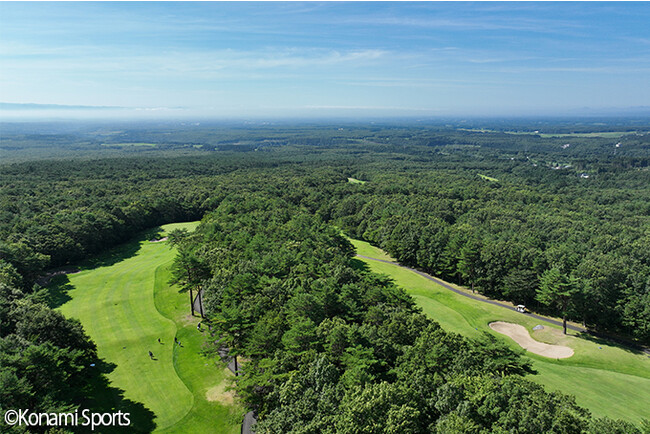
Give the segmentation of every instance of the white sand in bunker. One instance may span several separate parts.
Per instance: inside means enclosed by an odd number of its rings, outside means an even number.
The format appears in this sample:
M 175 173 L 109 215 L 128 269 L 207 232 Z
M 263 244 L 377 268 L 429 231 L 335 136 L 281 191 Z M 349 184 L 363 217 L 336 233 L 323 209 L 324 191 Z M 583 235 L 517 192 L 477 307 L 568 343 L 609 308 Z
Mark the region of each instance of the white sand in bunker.
M 513 339 L 524 349 L 533 353 L 546 357 L 559 359 L 571 357 L 574 353 L 573 349 L 566 346 L 556 345 L 552 345 L 540 342 L 532 338 L 526 328 L 520 325 L 500 321 L 489 323 L 490 328 Z

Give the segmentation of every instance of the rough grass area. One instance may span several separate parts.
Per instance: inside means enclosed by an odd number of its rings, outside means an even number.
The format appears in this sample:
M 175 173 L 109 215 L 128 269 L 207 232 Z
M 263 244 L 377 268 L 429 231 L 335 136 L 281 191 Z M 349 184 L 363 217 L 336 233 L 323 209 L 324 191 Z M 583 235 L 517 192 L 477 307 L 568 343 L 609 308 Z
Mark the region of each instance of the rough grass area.
M 166 242 L 150 243 L 151 234 L 147 233 L 138 239 L 119 247 L 96 259 L 80 266 L 81 273 L 70 275 L 65 297 L 60 309 L 65 316 L 79 319 L 87 332 L 97 345 L 99 356 L 106 362 L 115 366 L 108 376 L 112 386 L 123 389 L 125 397 L 143 404 L 155 414 L 156 431 L 168 432 L 239 432 L 243 409 L 236 404 L 224 405 L 217 401 L 207 401 L 206 394 L 209 388 L 228 383 L 223 364 L 200 354 L 203 337 L 196 329 L 197 317 L 187 321 L 189 300 L 187 294 L 179 294 L 177 288 L 168 286 L 169 268 L 175 254 Z M 165 225 L 157 233 L 158 239 L 166 231 L 183 227 L 193 229 L 199 222 Z M 139 420 L 132 420 L 131 431 L 139 431 Z M 174 346 L 174 336 L 180 340 L 183 347 Z M 150 359 L 148 351 L 153 351 L 155 360 Z
M 503 321 L 520 324 L 525 327 L 534 339 L 550 344 L 565 345 L 573 349 L 576 353 L 568 359 L 552 360 L 527 352 L 526 356 L 530 357 L 538 374 L 527 378 L 546 386 L 547 390 L 558 390 L 565 393 L 575 395 L 578 403 L 587 408 L 595 415 L 626 419 L 637 423 L 643 418 L 647 418 L 650 399 L 650 359 L 644 354 L 634 352 L 607 342 L 600 342 L 589 336 L 579 336 L 574 332 L 564 337 L 559 328 L 543 322 L 544 329 L 539 331 L 532 330 L 540 321 L 523 314 L 458 295 L 417 274 L 395 265 L 359 258 L 372 271 L 389 276 L 401 287 L 411 294 L 426 314 L 441 324 L 444 329 L 474 338 L 479 337 L 484 333 L 490 333 L 517 351 L 522 351 L 518 344 L 508 337 L 499 334 L 490 329 L 489 324 L 494 321 Z M 385 252 L 363 241 L 351 240 L 360 255 L 386 260 Z
M 349 177 L 347 179 L 349 183 L 356 184 L 364 184 L 368 181 L 365 181 Z

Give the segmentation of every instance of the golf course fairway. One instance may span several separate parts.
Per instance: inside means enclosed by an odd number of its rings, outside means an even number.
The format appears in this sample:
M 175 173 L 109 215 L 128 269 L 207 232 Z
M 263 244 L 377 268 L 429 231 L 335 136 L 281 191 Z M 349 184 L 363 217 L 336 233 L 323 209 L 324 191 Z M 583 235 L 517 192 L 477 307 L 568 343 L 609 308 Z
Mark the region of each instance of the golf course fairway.
M 199 318 L 190 315 L 188 294 L 179 294 L 178 289 L 169 285 L 170 267 L 175 254 L 166 241 L 151 242 L 152 235 L 159 239 L 172 229 L 183 228 L 193 230 L 199 222 L 164 225 L 79 266 L 81 272 L 55 278 L 52 285 L 65 283 L 64 303 L 58 309 L 67 317 L 78 319 L 97 346 L 99 357 L 105 362 L 116 366 L 107 376 L 112 386 L 123 390 L 126 398 L 141 403 L 154 414 L 155 432 L 231 433 L 239 432 L 244 411 L 228 390 L 232 377 L 221 362 L 204 356 L 200 352 L 204 337 L 197 329 Z M 136 419 L 127 432 L 142 431 Z M 181 342 L 182 347 L 174 343 L 175 338 Z M 155 356 L 150 359 L 149 350 Z
M 520 346 L 511 339 L 492 330 L 489 326 L 490 322 L 501 321 L 519 324 L 525 327 L 534 339 L 553 345 L 564 345 L 573 349 L 575 354 L 568 358 L 559 360 L 546 358 L 529 352 L 524 353 L 533 361 L 533 367 L 539 374 L 526 377 L 545 386 L 548 391 L 558 391 L 575 396 L 578 404 L 590 410 L 595 416 L 625 419 L 638 424 L 643 418 L 650 418 L 649 406 L 650 400 L 650 360 L 648 356 L 592 337 L 587 338 L 571 331 L 567 336 L 562 335 L 561 328 L 508 309 L 468 298 L 453 292 L 396 263 L 392 264 L 358 257 L 371 271 L 388 276 L 414 298 L 425 314 L 435 320 L 446 330 L 458 333 L 471 338 L 479 338 L 485 333 L 489 333 L 510 346 L 516 351 L 523 352 Z M 359 255 L 382 260 L 392 260 L 384 251 L 363 241 L 351 240 Z M 545 328 L 537 332 L 532 328 L 541 323 Z

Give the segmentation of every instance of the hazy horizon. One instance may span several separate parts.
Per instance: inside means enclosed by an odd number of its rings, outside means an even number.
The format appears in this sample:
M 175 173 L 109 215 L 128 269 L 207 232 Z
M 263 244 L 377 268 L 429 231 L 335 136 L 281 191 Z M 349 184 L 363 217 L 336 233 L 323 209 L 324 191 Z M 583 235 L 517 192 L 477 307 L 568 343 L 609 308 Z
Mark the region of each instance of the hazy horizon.
M 646 3 L 363 3 L 32 3 L 1 3 L 0 8 L 0 102 L 0 120 L 75 118 L 167 118 L 190 119 L 295 118 L 403 118 L 459 116 L 584 116 L 649 115 L 650 35 L 650 6 Z

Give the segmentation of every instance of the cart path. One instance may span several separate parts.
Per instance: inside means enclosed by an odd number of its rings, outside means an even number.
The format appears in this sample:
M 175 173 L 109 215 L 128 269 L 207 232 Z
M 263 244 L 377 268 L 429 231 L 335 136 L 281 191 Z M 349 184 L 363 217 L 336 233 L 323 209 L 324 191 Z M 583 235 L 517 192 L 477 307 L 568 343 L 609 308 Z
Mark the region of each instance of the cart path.
M 476 296 L 457 289 L 445 282 L 428 274 L 413 268 L 402 265 L 396 262 L 357 254 L 356 257 L 374 261 L 381 262 L 399 267 L 415 273 L 455 293 L 468 298 L 497 306 L 517 312 L 515 307 L 497 301 Z M 592 331 L 588 330 L 583 327 L 572 325 L 568 323 L 566 328 L 574 331 L 589 334 L 596 337 L 608 340 L 637 351 L 641 351 L 650 356 L 650 348 L 645 347 L 632 343 L 621 340 Z M 563 326 L 562 321 L 551 319 L 529 312 L 524 315 L 561 327 Z
M 445 282 L 419 270 L 408 267 L 395 262 L 361 255 L 355 255 L 360 258 L 386 263 L 397 266 L 415 273 L 455 293 L 474 300 L 490 304 L 511 310 L 517 312 L 516 308 L 493 300 L 487 299 L 466 293 L 453 287 Z M 562 321 L 554 320 L 532 313 L 526 313 L 527 316 L 562 327 Z M 577 326 L 567 324 L 568 329 L 579 332 L 588 333 L 587 329 Z
M 241 433 L 244 434 L 252 434 L 252 428 L 256 423 L 256 419 L 255 415 L 253 411 L 249 411 L 249 412 L 245 414 L 244 419 L 242 425 Z

